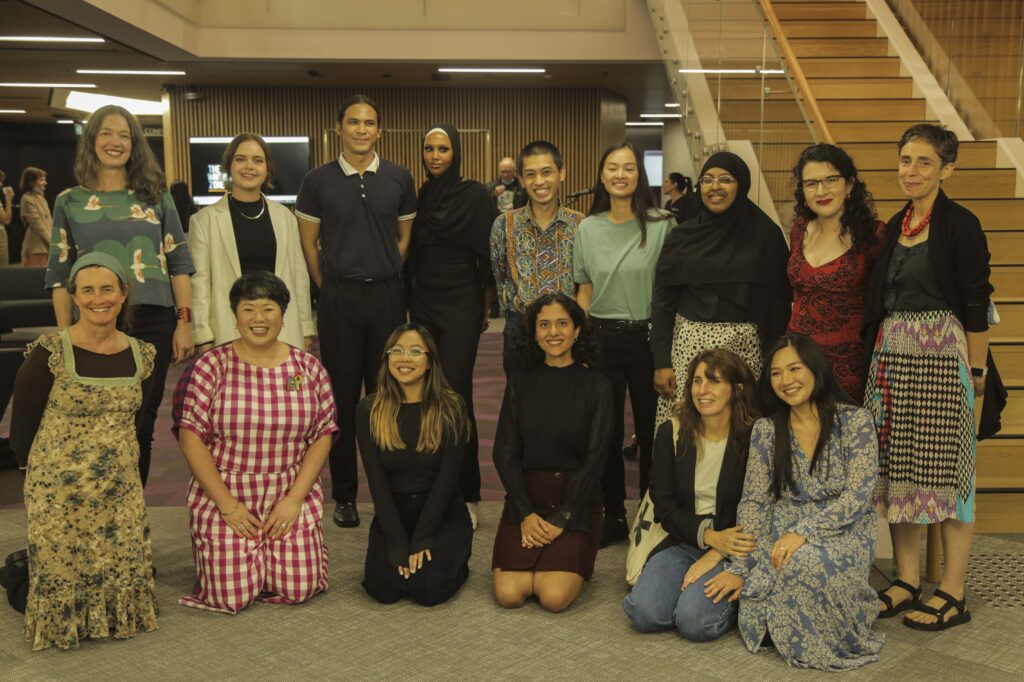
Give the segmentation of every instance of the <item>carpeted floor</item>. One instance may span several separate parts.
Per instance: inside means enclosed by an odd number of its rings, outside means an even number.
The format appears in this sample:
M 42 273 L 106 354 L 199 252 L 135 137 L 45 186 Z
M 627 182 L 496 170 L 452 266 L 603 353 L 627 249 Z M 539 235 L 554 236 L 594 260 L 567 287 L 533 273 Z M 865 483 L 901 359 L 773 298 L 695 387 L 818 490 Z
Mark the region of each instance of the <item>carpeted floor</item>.
M 468 582 L 451 602 L 428 609 L 406 602 L 386 607 L 370 600 L 360 586 L 368 523 L 347 531 L 328 524 L 326 533 L 331 555 L 331 588 L 305 605 L 291 606 L 256 604 L 234 617 L 177 606 L 176 598 L 190 591 L 194 577 L 184 508 L 157 507 L 150 509 L 161 612 L 159 630 L 127 641 L 85 641 L 78 650 L 33 652 L 23 639 L 21 615 L 0 607 L 0 678 L 7 680 L 239 680 L 243 679 L 292 680 L 309 678 L 375 680 L 681 680 L 772 680 L 825 678 L 825 673 L 791 671 L 774 652 L 749 654 L 735 630 L 712 644 L 692 644 L 669 632 L 644 636 L 632 631 L 619 603 L 626 592 L 623 580 L 625 548 L 621 545 L 600 551 L 594 580 L 586 586 L 580 601 L 563 614 L 548 614 L 533 602 L 518 610 L 504 611 L 493 602 L 489 572 L 490 552 L 500 504 L 484 503 Z M 843 680 L 1020 680 L 1024 673 L 1019 641 L 1024 630 L 1024 609 L 993 607 L 973 592 L 968 596 L 974 622 L 944 633 L 922 633 L 903 627 L 898 620 L 880 621 L 875 627 L 888 635 L 879 663 L 843 675 Z M 24 513 L 19 510 L 0 511 L 0 557 L 24 544 Z M 979 536 L 974 550 L 984 556 L 1014 555 L 1020 567 L 1024 542 Z

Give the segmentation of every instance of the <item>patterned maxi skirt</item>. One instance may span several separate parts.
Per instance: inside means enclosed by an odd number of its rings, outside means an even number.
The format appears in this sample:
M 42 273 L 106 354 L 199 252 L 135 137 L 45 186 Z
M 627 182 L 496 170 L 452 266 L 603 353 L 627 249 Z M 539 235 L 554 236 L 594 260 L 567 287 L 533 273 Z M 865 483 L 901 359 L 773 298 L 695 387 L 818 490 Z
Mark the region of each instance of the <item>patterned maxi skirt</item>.
M 686 386 L 686 374 L 689 364 L 697 354 L 707 349 L 720 348 L 731 351 L 747 363 L 756 378 L 760 378 L 763 362 L 760 337 L 756 326 L 751 323 L 707 322 L 691 321 L 677 314 L 675 320 L 671 353 L 672 366 L 675 372 L 677 389 L 675 400 L 669 401 L 659 395 L 656 416 L 656 428 L 671 417 L 673 404 L 687 395 Z
M 875 502 L 882 506 L 889 522 L 927 524 L 953 519 L 974 522 L 976 435 L 973 406 L 974 392 L 968 361 L 966 335 L 958 319 L 950 311 L 891 312 L 883 322 L 872 353 L 864 405 L 872 412 L 879 440 L 879 474 Z

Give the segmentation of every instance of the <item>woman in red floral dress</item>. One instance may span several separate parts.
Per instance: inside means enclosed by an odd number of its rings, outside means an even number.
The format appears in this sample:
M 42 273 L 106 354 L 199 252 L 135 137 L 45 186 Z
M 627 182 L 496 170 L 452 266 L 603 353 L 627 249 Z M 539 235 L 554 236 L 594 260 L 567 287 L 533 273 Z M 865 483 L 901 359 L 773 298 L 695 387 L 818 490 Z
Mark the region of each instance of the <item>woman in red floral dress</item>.
M 820 144 L 809 147 L 803 151 L 794 169 L 795 182 L 796 217 L 792 226 L 790 244 L 791 252 L 787 272 L 794 294 L 789 330 L 811 336 L 823 350 L 841 387 L 859 404 L 864 398 L 866 345 L 861 337 L 861 326 L 870 278 L 879 251 L 881 230 L 885 225 L 877 219 L 870 192 L 859 178 L 853 162 L 845 151 L 832 145 Z

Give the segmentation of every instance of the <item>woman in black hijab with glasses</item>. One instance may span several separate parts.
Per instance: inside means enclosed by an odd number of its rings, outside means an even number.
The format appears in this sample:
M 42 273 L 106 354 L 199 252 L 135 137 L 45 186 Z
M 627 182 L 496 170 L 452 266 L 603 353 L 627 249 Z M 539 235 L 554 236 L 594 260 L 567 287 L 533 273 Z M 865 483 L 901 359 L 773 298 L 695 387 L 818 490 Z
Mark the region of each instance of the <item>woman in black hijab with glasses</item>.
M 451 385 L 464 399 L 471 428 L 471 436 L 465 452 L 460 480 L 460 487 L 475 529 L 480 496 L 480 479 L 477 432 L 473 407 L 472 378 L 480 335 L 487 325 L 486 310 L 495 296 L 495 286 L 489 258 L 489 230 L 497 214 L 486 188 L 478 182 L 460 177 L 461 147 L 458 132 L 452 124 L 439 124 L 424 135 L 422 161 L 428 176 L 420 190 L 407 271 L 412 273 L 411 321 L 425 326 L 437 342 L 440 364 Z
M 656 271 L 652 313 L 651 345 L 655 363 L 655 386 L 659 393 L 657 425 L 670 418 L 672 405 L 684 396 L 677 391 L 676 376 L 683 377 L 692 357 L 706 348 L 723 348 L 737 354 L 760 377 L 764 350 L 786 331 L 793 295 L 786 273 L 789 250 L 781 230 L 747 195 L 751 186 L 750 172 L 744 161 L 732 152 L 719 152 L 708 158 L 699 175 L 701 209 L 698 216 L 679 225 L 666 238 Z

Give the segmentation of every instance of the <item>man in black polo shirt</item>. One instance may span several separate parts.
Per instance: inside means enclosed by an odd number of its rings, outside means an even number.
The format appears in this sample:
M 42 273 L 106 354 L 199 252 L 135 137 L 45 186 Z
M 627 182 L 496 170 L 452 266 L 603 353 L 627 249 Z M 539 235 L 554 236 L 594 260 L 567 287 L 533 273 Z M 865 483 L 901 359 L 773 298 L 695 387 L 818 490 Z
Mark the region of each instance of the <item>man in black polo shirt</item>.
M 380 136 L 379 107 L 365 95 L 355 95 L 340 106 L 336 130 L 343 144 L 341 157 L 311 171 L 304 178 L 297 197 L 296 210 L 304 256 L 310 275 L 321 289 L 318 305 L 318 330 L 322 360 L 333 384 L 341 434 L 330 450 L 332 496 L 337 504 L 334 513 L 335 524 L 345 527 L 359 526 L 359 515 L 355 504 L 358 487 L 355 434 L 355 410 L 364 384 L 368 394 L 374 391 L 386 339 L 407 317 L 400 275 L 416 210 L 416 193 L 409 170 L 380 158 L 373 149 Z

